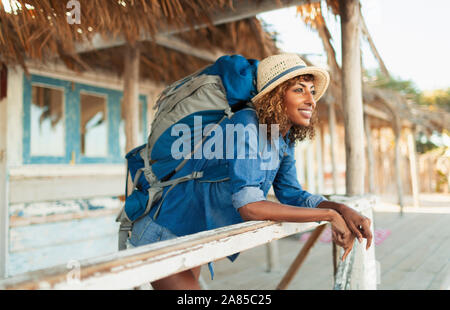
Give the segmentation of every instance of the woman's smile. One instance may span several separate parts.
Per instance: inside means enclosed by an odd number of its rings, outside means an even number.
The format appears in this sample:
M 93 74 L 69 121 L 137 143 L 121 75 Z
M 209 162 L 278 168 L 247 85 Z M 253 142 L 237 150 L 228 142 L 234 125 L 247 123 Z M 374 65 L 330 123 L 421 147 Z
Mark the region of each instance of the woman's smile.
M 312 117 L 312 109 L 310 108 L 305 108 L 301 109 L 298 109 L 299 112 L 302 117 L 309 119 Z

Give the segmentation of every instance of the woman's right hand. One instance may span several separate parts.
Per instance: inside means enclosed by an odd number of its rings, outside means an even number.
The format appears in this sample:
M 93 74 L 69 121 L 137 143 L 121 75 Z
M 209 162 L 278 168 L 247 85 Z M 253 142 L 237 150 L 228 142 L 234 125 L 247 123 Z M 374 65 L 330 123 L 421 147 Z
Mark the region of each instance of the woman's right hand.
M 238 209 L 241 216 L 244 220 L 268 220 L 275 221 L 300 222 L 327 221 L 331 223 L 333 240 L 336 244 L 344 248 L 345 251 L 342 260 L 344 260 L 353 247 L 355 236 L 347 225 L 343 217 L 336 211 L 330 208 L 314 208 L 296 207 L 266 200 L 264 201 L 259 201 L 246 204 Z
M 354 241 L 356 237 L 351 231 L 348 227 L 344 219 L 338 212 L 334 211 L 332 218 L 330 222 L 331 223 L 332 235 L 333 240 L 336 244 L 344 249 L 344 253 L 342 257 L 342 261 L 346 260 L 345 259 L 352 249 L 354 244 Z

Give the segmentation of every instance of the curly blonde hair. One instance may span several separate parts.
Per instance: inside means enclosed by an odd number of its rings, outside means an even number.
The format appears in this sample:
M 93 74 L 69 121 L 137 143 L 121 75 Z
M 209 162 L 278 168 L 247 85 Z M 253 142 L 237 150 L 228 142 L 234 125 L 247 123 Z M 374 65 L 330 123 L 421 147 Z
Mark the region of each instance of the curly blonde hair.
M 292 124 L 286 113 L 286 108 L 284 104 L 285 91 L 298 82 L 303 81 L 314 81 L 314 75 L 308 74 L 294 77 L 284 82 L 271 91 L 254 102 L 254 104 L 259 121 L 259 123 L 267 125 L 268 137 L 272 137 L 270 127 L 271 124 L 278 124 L 280 133 L 284 132 L 291 125 L 288 136 L 290 141 L 290 145 L 292 145 L 297 141 L 301 141 L 308 137 L 313 140 L 315 133 L 314 127 L 317 122 L 317 113 L 315 108 L 309 126 L 304 126 Z

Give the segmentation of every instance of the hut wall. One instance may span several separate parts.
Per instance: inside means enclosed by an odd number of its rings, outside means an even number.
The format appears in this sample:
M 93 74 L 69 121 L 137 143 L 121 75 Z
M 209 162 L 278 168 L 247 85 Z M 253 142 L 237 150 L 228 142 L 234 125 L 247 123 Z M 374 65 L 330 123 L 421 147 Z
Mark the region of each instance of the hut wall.
M 6 98 L 0 99 L 0 278 L 4 277 L 7 271 L 8 249 L 8 229 L 9 225 L 8 208 L 8 186 L 7 155 L 6 151 L 7 141 L 7 102 Z
M 8 68 L 8 75 L 7 82 L 8 86 L 7 101 L 7 129 L 8 135 L 7 148 L 8 165 L 11 167 L 20 166 L 22 163 L 22 155 L 23 153 L 22 148 L 23 126 L 22 118 L 23 112 L 23 84 L 22 80 L 24 75 L 22 68 L 17 66 Z
M 84 258 L 115 252 L 117 248 L 117 224 L 114 219 L 121 202 L 116 197 L 123 194 L 125 181 L 124 143 L 119 137 L 125 137 L 121 133 L 121 102 L 123 81 L 104 72 L 91 72 L 75 74 L 62 66 L 34 64 L 29 66 L 30 75 L 28 79 L 21 68 L 8 67 L 8 93 L 1 105 L 7 113 L 0 113 L 4 118 L 0 122 L 6 129 L 1 132 L 8 136 L 6 148 L 1 138 L 0 151 L 6 149 L 8 164 L 0 165 L 1 180 L 0 197 L 1 216 L 0 275 L 12 275 L 58 264 L 68 264 Z M 96 106 L 104 115 L 105 120 L 100 117 L 97 121 L 105 121 L 106 156 L 85 156 L 81 151 L 82 124 L 96 125 L 91 121 L 96 114 Z M 42 130 L 51 128 L 51 124 L 61 121 L 63 133 L 52 138 L 61 139 L 56 148 L 63 146 L 61 154 L 49 156 L 34 153 L 31 144 L 31 137 L 40 121 L 48 123 L 41 126 Z M 143 81 L 139 92 L 142 103 L 141 116 L 142 127 L 141 142 L 146 140 L 154 114 L 153 105 L 163 86 Z M 31 121 L 32 108 L 41 109 L 33 127 Z M 33 108 L 34 102 L 46 103 Z M 80 112 L 82 104 L 86 115 Z M 46 149 L 37 147 L 38 153 Z
M 106 74 L 92 72 L 76 75 L 61 67 L 55 66 L 44 67 L 35 65 L 30 67 L 29 79 L 20 68 L 11 68 L 8 72 L 8 85 L 14 85 L 8 95 L 8 152 L 11 188 L 10 199 L 11 203 L 105 196 L 116 196 L 123 194 L 125 172 L 124 165 L 124 150 L 125 146 L 121 108 L 123 82 L 119 79 Z M 152 106 L 161 87 L 146 81 L 140 89 L 141 113 L 141 133 L 140 142 L 144 142 L 149 132 L 150 122 L 154 113 Z M 102 131 L 97 130 L 104 138 L 104 153 L 100 155 L 83 153 L 82 137 L 83 125 L 95 127 L 95 112 L 104 114 L 100 122 L 105 121 Z M 50 137 L 49 146 L 56 144 L 57 151 L 48 155 L 38 152 L 46 151 L 46 146 L 39 148 L 40 143 L 47 143 L 45 135 L 32 145 L 37 130 L 48 130 L 59 114 L 62 131 Z M 40 109 L 40 117 L 38 121 L 33 101 L 41 101 L 44 96 L 48 102 L 59 101 L 49 99 L 52 93 L 62 93 L 62 101 L 59 105 L 60 113 L 49 113 L 45 115 L 45 109 Z M 58 110 L 58 105 L 50 104 L 43 108 Z M 80 112 L 81 99 L 84 95 L 83 113 Z M 37 92 L 42 89 L 49 90 L 46 92 Z M 103 107 L 99 110 L 95 111 L 97 106 Z M 58 190 L 54 190 L 57 183 Z

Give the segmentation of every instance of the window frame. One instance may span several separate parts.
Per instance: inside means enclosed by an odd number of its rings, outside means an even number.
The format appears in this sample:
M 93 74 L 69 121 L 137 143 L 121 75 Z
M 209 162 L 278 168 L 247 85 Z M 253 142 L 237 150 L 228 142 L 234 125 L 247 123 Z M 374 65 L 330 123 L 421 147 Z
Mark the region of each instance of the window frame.
M 120 151 L 119 130 L 119 126 L 121 118 L 121 100 L 123 96 L 122 91 L 95 86 L 83 83 L 74 82 L 35 74 L 31 74 L 28 79 L 24 74 L 23 82 L 23 164 L 123 164 L 125 160 Z M 44 156 L 31 154 L 31 99 L 33 85 L 38 85 L 43 87 L 63 89 L 64 130 L 65 156 Z M 107 144 L 107 155 L 104 157 L 96 157 L 81 155 L 81 93 L 99 96 L 106 97 Z M 148 108 L 147 95 L 140 94 L 138 99 L 143 101 L 143 111 L 142 120 L 144 125 L 143 132 L 144 137 L 142 141 L 146 142 L 149 129 L 147 122 L 147 114 Z
M 110 139 L 109 135 L 110 129 L 110 116 L 108 104 L 108 95 L 103 93 L 95 92 L 91 90 L 85 90 L 84 88 L 79 90 L 78 95 L 79 93 L 79 116 L 80 114 L 79 122 L 79 126 L 78 128 L 80 148 L 79 150 L 80 162 L 87 162 L 85 163 L 102 161 L 104 158 L 108 157 L 109 151 Z M 82 139 L 81 132 L 81 95 L 89 95 L 104 98 L 105 100 L 105 110 L 107 134 L 106 137 L 106 156 L 93 156 L 85 155 L 81 153 L 81 137 Z
M 66 143 L 65 138 L 64 136 L 63 145 L 64 143 L 63 150 L 64 150 L 62 155 L 47 155 L 33 154 L 31 148 L 31 111 L 32 101 L 31 103 L 32 97 L 32 87 L 35 86 L 61 91 L 62 93 L 62 119 L 64 131 L 63 135 L 65 136 L 66 130 L 65 108 L 65 104 L 66 100 L 65 95 L 65 90 L 63 87 L 57 86 L 51 86 L 36 82 L 31 84 L 31 94 L 30 107 L 29 114 L 30 120 L 28 124 L 30 127 L 30 156 L 37 157 L 65 157 L 66 153 Z
M 29 80 L 24 75 L 24 83 L 23 106 L 24 111 L 23 116 L 23 159 L 24 163 L 36 164 L 43 163 L 51 163 L 56 164 L 65 163 L 69 156 L 68 152 L 67 133 L 67 121 L 66 117 L 67 113 L 67 94 L 66 90 L 67 86 L 67 82 L 38 76 L 33 76 L 33 74 Z M 31 152 L 31 121 L 32 87 L 37 86 L 61 90 L 63 91 L 63 109 L 64 113 L 63 118 L 65 132 L 64 133 L 64 155 L 60 156 L 44 155 L 33 155 Z

